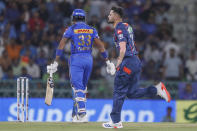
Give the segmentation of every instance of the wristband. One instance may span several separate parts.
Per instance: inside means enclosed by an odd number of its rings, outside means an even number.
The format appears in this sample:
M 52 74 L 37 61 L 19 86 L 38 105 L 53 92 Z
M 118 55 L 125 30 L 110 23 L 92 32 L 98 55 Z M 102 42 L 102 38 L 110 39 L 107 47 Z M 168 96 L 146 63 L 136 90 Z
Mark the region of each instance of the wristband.
M 63 52 L 63 50 L 61 49 L 56 49 L 56 56 L 61 56 Z
M 101 52 L 102 57 L 105 59 L 109 58 L 108 57 L 107 52 L 105 51 L 103 52 Z

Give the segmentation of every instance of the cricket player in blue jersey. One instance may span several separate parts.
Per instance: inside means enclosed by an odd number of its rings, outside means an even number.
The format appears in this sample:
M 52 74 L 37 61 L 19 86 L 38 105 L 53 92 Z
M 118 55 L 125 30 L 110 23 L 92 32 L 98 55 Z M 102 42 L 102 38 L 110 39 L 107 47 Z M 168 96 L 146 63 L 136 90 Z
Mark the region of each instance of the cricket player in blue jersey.
M 93 42 L 99 50 L 102 56 L 106 61 L 107 67 L 107 72 L 111 74 L 111 75 L 115 74 L 115 65 L 108 60 L 107 52 L 106 52 L 102 42 L 101 41 L 96 30 L 85 23 L 85 20 L 86 16 L 84 10 L 80 9 L 75 9 L 72 14 L 72 25 L 65 31 L 58 47 L 56 51 L 56 58 L 54 62 L 50 65 L 47 66 L 47 72 L 50 73 L 55 73 L 57 70 L 58 64 L 58 60 L 61 55 L 63 52 L 64 47 L 68 40 L 71 40 L 71 55 L 69 60 L 69 64 L 70 82 L 72 87 L 73 93 L 73 100 L 74 100 L 72 116 L 73 120 L 73 122 L 87 122 L 88 120 L 86 113 L 86 100 L 87 84 L 92 70 L 93 60 L 91 53 L 92 53 L 92 48 Z
M 140 60 L 137 55 L 138 53 L 135 46 L 134 41 L 134 33 L 131 26 L 126 23 L 123 23 L 122 19 L 123 15 L 123 11 L 122 8 L 118 7 L 112 7 L 110 11 L 110 13 L 108 17 L 108 22 L 113 24 L 113 25 L 115 29 L 114 38 L 114 42 L 116 47 L 119 52 L 119 55 L 117 59 L 115 79 L 114 81 L 113 102 L 113 106 L 112 111 L 110 115 L 112 120 L 102 125 L 105 128 L 121 128 L 123 127 L 120 117 L 121 119 L 121 111 L 124 101 L 126 97 L 132 99 L 142 97 L 153 97 L 157 95 L 161 96 L 163 98 L 168 102 L 170 102 L 171 98 L 169 93 L 162 82 L 159 82 L 157 85 L 151 86 L 147 88 L 138 88 L 137 85 L 138 82 L 140 77 L 141 68 L 141 64 Z

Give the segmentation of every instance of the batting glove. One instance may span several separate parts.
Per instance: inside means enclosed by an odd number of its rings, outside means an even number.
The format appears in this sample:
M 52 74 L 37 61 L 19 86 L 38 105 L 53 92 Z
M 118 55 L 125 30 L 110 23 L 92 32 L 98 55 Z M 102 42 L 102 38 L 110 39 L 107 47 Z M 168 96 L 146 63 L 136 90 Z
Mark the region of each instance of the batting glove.
M 47 73 L 52 74 L 56 72 L 57 70 L 58 64 L 55 60 L 54 63 L 51 64 L 47 66 Z
M 115 65 L 113 63 L 108 60 L 109 61 L 106 61 L 107 66 L 106 69 L 107 73 L 111 75 L 114 75 L 116 71 Z

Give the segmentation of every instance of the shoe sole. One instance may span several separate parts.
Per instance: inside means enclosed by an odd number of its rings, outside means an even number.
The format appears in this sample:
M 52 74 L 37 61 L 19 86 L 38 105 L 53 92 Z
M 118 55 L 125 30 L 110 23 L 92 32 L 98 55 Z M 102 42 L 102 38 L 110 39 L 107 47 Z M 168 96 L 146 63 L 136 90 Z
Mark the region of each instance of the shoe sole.
M 109 127 L 104 125 L 104 124 L 101 125 L 105 128 L 114 128 L 111 126 Z
M 168 102 L 172 101 L 171 100 L 171 96 L 169 92 L 167 90 L 164 84 L 161 82 L 162 86 L 161 88 L 163 91 L 164 89 L 166 93 L 168 98 Z
M 108 127 L 104 126 L 104 124 L 101 125 L 105 128 L 123 128 L 123 126 L 119 127 L 116 126 L 112 127 L 113 126 Z

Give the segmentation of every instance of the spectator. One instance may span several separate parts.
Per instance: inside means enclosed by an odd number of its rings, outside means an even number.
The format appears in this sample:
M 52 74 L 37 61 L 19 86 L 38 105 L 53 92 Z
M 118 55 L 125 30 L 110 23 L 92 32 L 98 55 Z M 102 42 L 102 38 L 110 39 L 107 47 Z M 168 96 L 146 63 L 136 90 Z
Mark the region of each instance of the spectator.
M 13 74 L 16 76 L 20 76 L 21 74 L 22 67 L 23 67 L 20 61 L 20 59 L 17 59 L 13 60 L 12 66 L 13 64 L 12 68 L 13 66 Z
M 155 19 L 153 14 L 151 15 L 150 16 L 147 21 L 148 22 L 142 25 L 142 28 L 147 35 L 155 34 L 157 30 L 157 25 L 155 24 L 155 20 L 153 19 Z
M 169 23 L 168 22 L 167 18 L 163 18 L 162 22 L 161 23 L 158 27 L 158 32 L 166 31 L 167 32 L 172 32 L 173 28 L 173 26 Z
M 156 80 L 157 76 L 158 78 L 157 71 L 158 73 L 157 65 L 154 61 L 154 59 L 153 61 L 152 59 L 148 61 L 146 65 L 143 69 L 144 69 L 143 74 L 144 75 L 146 80 Z
M 17 33 L 25 32 L 27 29 L 27 22 L 25 20 L 25 13 L 22 13 L 17 21 L 14 23 L 16 30 Z M 21 35 L 20 34 L 18 35 L 17 36 L 17 37 Z
M 30 59 L 29 63 L 26 67 L 28 74 L 29 75 L 33 78 L 37 79 L 40 78 L 40 69 L 39 67 L 36 63 L 35 64 L 33 59 Z
M 175 56 L 175 51 L 174 49 L 170 49 L 170 54 L 169 58 L 166 58 L 164 62 L 164 70 L 163 75 L 165 79 L 170 80 L 179 80 L 181 79 L 182 67 L 182 63 L 179 57 Z
M 0 37 L 0 56 L 1 58 L 3 51 L 5 50 L 4 41 L 3 43 L 3 39 L 4 38 Z
M 6 9 L 6 5 L 5 5 L 4 1 L 0 1 L 0 14 L 2 14 L 5 10 Z
M 13 71 L 11 67 L 10 67 L 8 71 L 8 72 L 3 75 L 2 80 L 16 80 L 16 77 L 13 73 Z
M 32 59 L 30 55 L 30 50 L 28 48 L 26 51 L 25 49 L 25 53 L 21 56 L 21 63 L 23 66 L 27 66 L 30 60 L 31 59 Z
M 99 19 L 96 15 L 92 15 L 90 20 L 88 24 L 97 29 L 98 30 L 100 30 L 100 26 Z
M 9 68 L 11 67 L 12 61 L 8 56 L 8 52 L 7 54 L 6 50 L 4 50 L 2 56 L 0 58 L 0 64 L 2 68 L 2 69 L 4 72 L 8 72 Z
M 63 17 L 63 15 L 61 11 L 60 10 L 58 5 L 55 5 L 54 7 L 54 11 L 49 14 L 49 22 L 55 24 L 59 27 L 62 25 Z
M 7 20 L 5 18 L 3 13 L 1 13 L 0 16 L 0 35 L 2 35 L 5 30 L 5 27 L 7 23 Z
M 144 57 L 147 62 L 152 59 L 155 63 L 159 62 L 161 59 L 161 55 L 162 55 L 159 51 L 157 47 L 157 43 L 153 42 L 151 42 L 149 47 L 149 45 L 147 45 L 146 51 L 145 49 Z
M 175 121 L 171 114 L 172 112 L 172 107 L 167 107 L 167 111 L 166 109 L 167 113 L 166 116 L 163 117 L 162 122 L 175 122 Z
M 1 65 L 0 66 L 0 79 L 2 79 L 3 75 L 3 71 Z
M 37 55 L 37 52 L 35 47 L 31 44 L 31 40 L 27 40 L 25 44 L 24 42 L 23 48 L 21 50 L 20 55 L 23 56 L 27 55 L 27 51 L 29 53 L 29 57 L 34 59 Z
M 21 77 L 26 77 L 30 79 L 32 79 L 32 78 L 27 72 L 27 71 L 26 67 L 22 67 L 21 72 Z
M 44 22 L 39 16 L 39 12 L 35 11 L 33 14 L 33 15 L 28 22 L 29 26 L 30 26 L 30 30 L 33 32 L 35 29 L 36 25 L 40 26 L 40 29 L 44 29 L 44 25 L 45 27 Z
M 44 20 L 42 21 L 47 21 L 49 17 L 49 12 L 47 11 L 46 4 L 42 3 L 39 5 L 39 11 L 40 17 Z
M 20 15 L 20 13 L 16 2 L 10 1 L 9 1 L 7 10 L 6 11 L 6 19 L 10 20 L 9 21 L 13 23 L 16 22 L 17 18 L 18 19 Z
M 178 56 L 180 52 L 180 48 L 178 44 L 176 43 L 176 39 L 172 38 L 172 41 L 169 41 L 169 42 L 165 44 L 164 48 L 163 52 L 164 51 L 165 56 L 163 57 L 168 58 L 169 58 L 171 48 L 172 50 L 173 48 L 175 52 L 174 52 L 176 56 Z
M 46 69 L 47 60 L 46 57 L 45 53 L 42 49 L 39 53 L 38 58 L 37 56 L 36 62 L 41 70 L 41 76 L 42 76 Z
M 113 43 L 113 38 L 111 33 L 112 29 L 111 31 L 110 27 L 106 27 L 103 32 L 102 35 L 103 41 L 104 41 L 110 45 L 112 45 Z M 110 47 L 111 47 L 112 46 L 110 46 Z
M 63 14 L 64 17 L 69 18 L 70 18 L 70 16 L 72 13 L 73 9 L 73 5 L 71 4 L 67 1 L 61 1 L 59 4 L 60 9 Z M 87 2 L 88 2 L 88 1 L 87 0 Z
M 20 54 L 21 46 L 17 44 L 15 39 L 11 39 L 10 43 L 6 45 L 6 50 L 8 53 L 8 57 L 12 60 L 18 59 Z
M 49 56 L 49 47 L 48 47 L 46 42 L 45 44 L 42 40 L 41 42 L 40 40 L 39 45 L 36 52 L 45 51 L 43 52 L 47 55 L 45 56 Z
M 189 83 L 187 83 L 185 88 L 184 89 L 180 91 L 179 98 L 182 99 L 186 100 L 187 99 L 193 100 L 197 99 L 197 92 L 194 90 L 193 89 L 191 84 Z
M 16 39 L 17 44 L 21 45 L 21 46 L 25 44 L 26 40 L 26 37 L 25 33 L 20 33 L 20 34 L 17 40 Z
M 137 42 L 141 42 L 141 43 L 145 41 L 147 37 L 146 33 L 143 31 L 140 24 L 136 24 L 133 28 L 135 33 L 134 37 L 135 35 L 135 41 Z M 137 45 L 138 47 L 138 44 Z
M 22 6 L 22 10 L 24 17 L 24 22 L 27 23 L 28 23 L 29 19 L 30 19 L 30 15 L 29 6 L 27 4 L 23 4 Z
M 10 22 L 6 24 L 4 31 L 4 33 L 8 33 L 10 39 L 11 38 L 15 38 L 16 40 L 17 36 L 17 35 L 16 31 L 15 26 L 10 23 L 12 22 Z
M 187 75 L 187 80 L 192 81 L 197 81 L 197 60 L 196 55 L 194 50 L 192 51 L 191 52 L 189 60 L 186 61 L 186 66 L 187 72 L 186 77 Z

